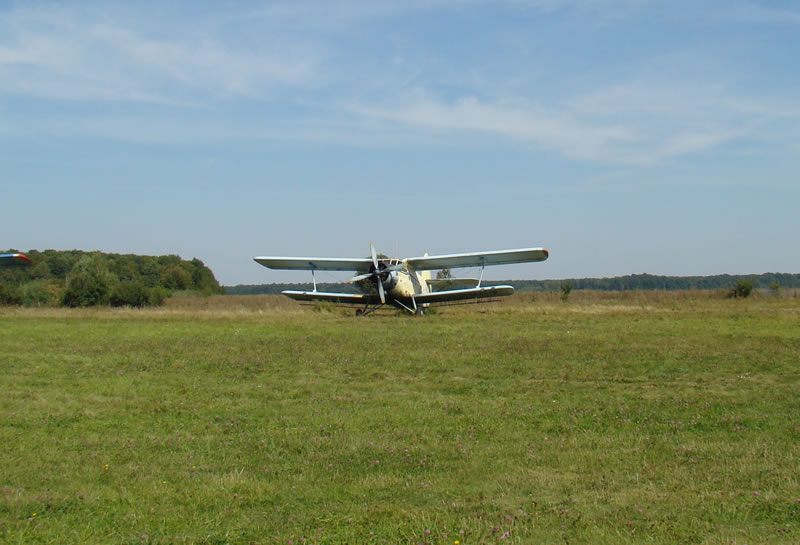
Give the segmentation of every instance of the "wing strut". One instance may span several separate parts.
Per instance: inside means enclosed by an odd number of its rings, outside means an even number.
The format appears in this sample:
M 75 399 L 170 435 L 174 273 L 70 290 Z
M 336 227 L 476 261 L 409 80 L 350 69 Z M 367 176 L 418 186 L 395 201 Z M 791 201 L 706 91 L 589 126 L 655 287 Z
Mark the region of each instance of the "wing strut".
M 422 308 L 417 305 L 415 297 L 412 295 L 411 297 L 412 307 L 408 306 L 401 301 L 397 299 L 394 300 L 394 303 L 398 305 L 407 311 L 411 314 L 416 315 L 422 315 Z
M 481 266 L 481 271 L 479 279 L 476 287 L 479 288 L 481 287 L 482 278 L 484 273 L 485 267 L 485 260 Z
M 317 290 L 317 286 L 315 278 L 315 270 L 312 265 L 311 271 L 313 286 L 313 292 L 316 292 Z

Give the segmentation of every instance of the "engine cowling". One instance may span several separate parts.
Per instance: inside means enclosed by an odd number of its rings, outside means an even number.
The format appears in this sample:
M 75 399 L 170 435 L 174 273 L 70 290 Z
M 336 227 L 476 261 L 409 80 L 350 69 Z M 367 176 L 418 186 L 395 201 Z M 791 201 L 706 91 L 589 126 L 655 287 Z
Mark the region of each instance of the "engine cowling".
M 396 286 L 398 281 L 398 276 L 397 271 L 388 270 L 389 264 L 384 261 L 379 261 L 378 268 L 379 274 L 374 276 L 376 281 L 380 281 L 383 285 L 384 290 L 388 292 Z M 375 272 L 375 267 L 373 266 L 369 272 Z

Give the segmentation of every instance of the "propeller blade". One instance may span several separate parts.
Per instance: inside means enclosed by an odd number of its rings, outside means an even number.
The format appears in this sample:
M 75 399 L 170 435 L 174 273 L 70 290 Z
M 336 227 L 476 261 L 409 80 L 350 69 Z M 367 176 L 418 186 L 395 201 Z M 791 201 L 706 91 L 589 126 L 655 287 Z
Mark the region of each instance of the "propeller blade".
M 377 255 L 374 244 L 371 241 L 370 246 L 371 256 L 373 264 L 376 270 L 377 270 L 379 266 L 378 262 Z
M 386 304 L 386 295 L 381 278 L 381 274 L 391 271 L 398 270 L 404 266 L 402 264 L 385 267 L 381 270 L 374 243 L 370 242 L 370 250 L 372 262 L 374 267 L 372 271 L 364 274 L 357 275 L 349 279 L 347 283 L 354 283 L 362 281 L 372 277 L 376 278 L 378 293 L 382 304 Z
M 367 273 L 355 276 L 351 278 L 346 282 L 350 283 L 354 283 L 362 281 L 374 276 L 374 273 L 370 272 L 371 273 Z
M 378 280 L 377 282 L 380 299 L 382 304 L 385 304 L 385 293 L 382 281 L 381 281 L 379 276 L 378 275 Z

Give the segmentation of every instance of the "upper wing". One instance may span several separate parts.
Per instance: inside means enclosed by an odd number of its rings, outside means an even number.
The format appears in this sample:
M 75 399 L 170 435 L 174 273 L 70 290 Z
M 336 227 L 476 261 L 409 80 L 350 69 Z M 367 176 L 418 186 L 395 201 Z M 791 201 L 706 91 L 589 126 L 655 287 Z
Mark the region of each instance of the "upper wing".
M 499 286 L 495 286 L 465 289 L 460 289 L 414 295 L 414 298 L 417 304 L 432 303 L 438 303 L 463 300 L 489 298 L 505 296 L 510 296 L 514 291 L 513 286 L 504 285 Z
M 334 258 L 312 257 L 282 257 L 261 256 L 253 258 L 255 261 L 268 268 L 277 269 L 300 270 L 324 270 L 368 272 L 372 263 L 371 258 Z
M 517 249 L 455 254 L 409 258 L 405 260 L 407 266 L 415 270 L 426 270 L 493 265 L 498 265 L 542 261 L 547 259 L 549 254 L 545 248 L 529 248 L 527 249 Z
M 31 261 L 28 257 L 23 254 L 19 253 L 10 253 L 6 254 L 0 254 L 0 267 L 8 267 L 18 265 L 30 265 Z

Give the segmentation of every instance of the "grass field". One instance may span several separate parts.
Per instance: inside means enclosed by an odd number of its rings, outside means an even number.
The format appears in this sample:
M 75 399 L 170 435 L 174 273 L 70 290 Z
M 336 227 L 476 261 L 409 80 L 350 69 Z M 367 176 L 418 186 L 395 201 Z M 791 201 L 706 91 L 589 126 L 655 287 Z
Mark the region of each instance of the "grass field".
M 564 304 L 555 295 L 520 294 L 500 304 L 447 308 L 419 319 L 393 313 L 357 319 L 337 309 L 301 308 L 284 298 L 263 296 L 175 300 L 158 310 L 0 309 L 0 543 L 211 543 L 356 544 L 605 543 L 722 544 L 800 543 L 800 299 L 762 297 L 734 300 L 712 293 L 638 293 L 604 294 L 577 292 Z

